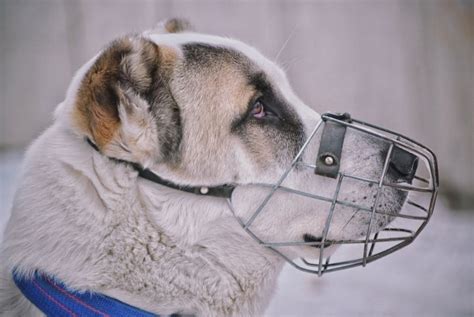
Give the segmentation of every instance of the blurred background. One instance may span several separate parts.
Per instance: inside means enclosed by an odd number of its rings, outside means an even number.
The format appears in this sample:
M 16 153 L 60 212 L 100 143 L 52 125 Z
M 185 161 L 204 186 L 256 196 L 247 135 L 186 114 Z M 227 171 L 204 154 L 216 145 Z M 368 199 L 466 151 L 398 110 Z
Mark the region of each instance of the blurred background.
M 401 0 L 265 1 L 205 0 L 201 1 L 101 0 L 0 0 L 0 231 L 6 223 L 17 176 L 25 147 L 51 123 L 53 110 L 63 99 L 70 80 L 76 70 L 115 37 L 136 31 L 140 32 L 169 17 L 183 17 L 189 19 L 197 31 L 236 38 L 253 45 L 272 60 L 278 55 L 278 62 L 287 72 L 295 91 L 309 105 L 319 112 L 330 110 L 350 113 L 355 117 L 401 132 L 431 147 L 438 155 L 440 166 L 441 196 L 431 222 L 414 244 L 363 269 L 359 268 L 328 275 L 318 279 L 287 267 L 282 274 L 276 295 L 267 312 L 269 316 L 474 316 L 474 304 L 474 146 L 474 0 Z

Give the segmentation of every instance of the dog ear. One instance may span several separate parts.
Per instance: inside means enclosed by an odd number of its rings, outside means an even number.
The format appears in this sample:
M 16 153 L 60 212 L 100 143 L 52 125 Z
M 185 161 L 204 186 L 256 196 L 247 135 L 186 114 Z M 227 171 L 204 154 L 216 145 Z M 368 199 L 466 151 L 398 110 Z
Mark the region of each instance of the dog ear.
M 95 143 L 101 152 L 111 157 L 137 162 L 146 167 L 156 162 L 174 159 L 181 139 L 181 131 L 179 109 L 170 91 L 169 82 L 177 54 L 173 49 L 166 47 L 161 47 L 146 39 L 136 37 L 120 39 L 114 42 L 99 55 L 92 66 L 85 74 L 82 80 L 77 93 L 73 115 L 73 119 L 81 131 Z
M 184 32 L 191 31 L 194 29 L 190 23 L 190 22 L 185 19 L 179 18 L 171 18 L 158 23 L 154 31 L 157 33 L 165 34 L 166 33 L 180 33 Z

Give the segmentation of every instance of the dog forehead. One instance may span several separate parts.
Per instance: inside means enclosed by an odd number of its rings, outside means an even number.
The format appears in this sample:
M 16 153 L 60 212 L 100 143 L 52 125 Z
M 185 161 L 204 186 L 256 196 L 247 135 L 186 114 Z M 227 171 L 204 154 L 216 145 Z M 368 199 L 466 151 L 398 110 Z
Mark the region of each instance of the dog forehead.
M 263 72 L 273 81 L 278 82 L 286 82 L 286 75 L 277 65 L 266 58 L 255 48 L 235 39 L 211 35 L 195 33 L 178 33 L 174 34 L 145 34 L 144 36 L 155 43 L 159 46 L 162 45 L 172 47 L 183 57 L 183 47 L 188 45 L 197 44 L 205 45 L 230 50 L 239 53 L 247 58 Z

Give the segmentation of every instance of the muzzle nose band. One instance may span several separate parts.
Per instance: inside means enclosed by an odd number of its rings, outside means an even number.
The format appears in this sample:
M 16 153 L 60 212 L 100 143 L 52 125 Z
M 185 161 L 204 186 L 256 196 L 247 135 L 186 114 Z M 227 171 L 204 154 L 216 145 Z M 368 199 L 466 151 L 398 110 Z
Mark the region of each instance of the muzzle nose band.
M 328 121 L 327 118 L 330 117 L 342 121 L 350 123 L 352 121 L 349 113 L 340 114 L 338 113 L 324 113 L 321 117 L 324 122 L 324 126 L 316 162 L 315 174 L 336 179 L 339 172 L 342 149 L 346 130 L 346 126 L 333 121 Z
M 418 165 L 418 157 L 415 155 L 402 149 L 399 147 L 395 146 L 392 152 L 390 160 L 390 168 L 396 171 L 399 175 L 402 180 L 406 181 L 411 183 L 416 173 Z

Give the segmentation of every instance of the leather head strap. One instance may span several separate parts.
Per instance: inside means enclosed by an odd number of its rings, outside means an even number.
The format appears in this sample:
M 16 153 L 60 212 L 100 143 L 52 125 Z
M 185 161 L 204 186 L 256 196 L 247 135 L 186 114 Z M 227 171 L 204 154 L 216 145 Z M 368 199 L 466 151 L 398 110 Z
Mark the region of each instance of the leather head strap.
M 346 126 L 334 121 L 328 120 L 328 117 L 347 122 L 351 122 L 350 114 L 346 113 L 342 114 L 326 113 L 322 115 L 322 119 L 324 122 L 324 126 L 316 162 L 315 174 L 336 179 L 339 172 L 340 166 L 342 149 L 346 130 Z

